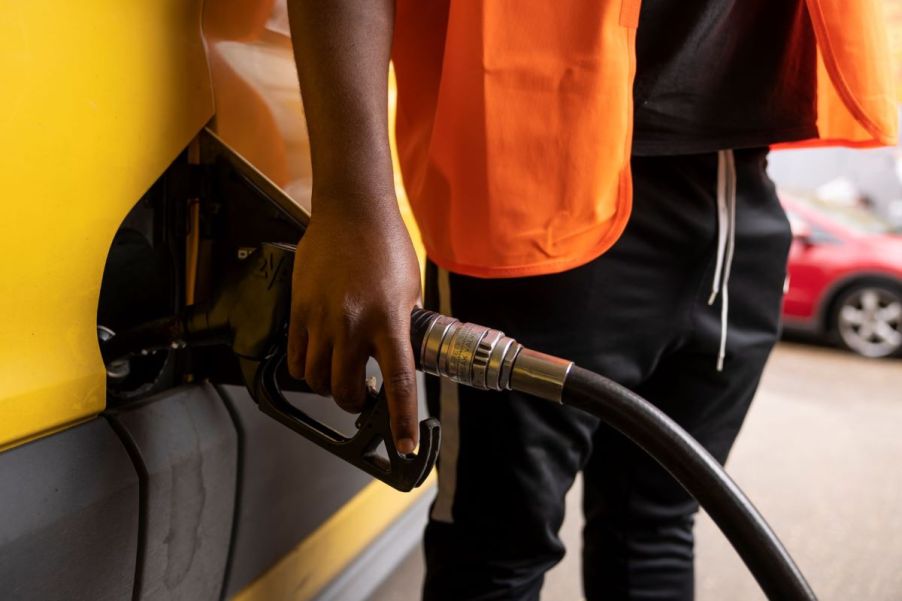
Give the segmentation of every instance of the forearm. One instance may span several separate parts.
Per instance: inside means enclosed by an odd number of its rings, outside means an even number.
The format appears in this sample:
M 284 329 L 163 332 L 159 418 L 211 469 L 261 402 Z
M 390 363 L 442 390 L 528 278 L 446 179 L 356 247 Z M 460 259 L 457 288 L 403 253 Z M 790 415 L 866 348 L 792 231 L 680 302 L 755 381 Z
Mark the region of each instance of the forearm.
M 289 0 L 288 5 L 292 36 L 310 139 L 313 174 L 313 214 L 324 204 L 341 203 L 347 210 L 360 199 L 362 210 L 376 211 L 381 206 L 396 211 L 391 158 L 388 137 L 387 83 L 394 19 L 394 0 Z

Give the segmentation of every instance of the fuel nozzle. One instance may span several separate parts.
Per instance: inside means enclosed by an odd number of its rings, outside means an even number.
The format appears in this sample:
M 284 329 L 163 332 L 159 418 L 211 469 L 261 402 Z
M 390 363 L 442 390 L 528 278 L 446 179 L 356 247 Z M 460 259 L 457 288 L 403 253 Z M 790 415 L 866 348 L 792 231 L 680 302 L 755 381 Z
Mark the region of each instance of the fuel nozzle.
M 560 403 L 565 380 L 574 363 L 528 349 L 500 331 L 472 323 L 463 323 L 456 319 L 423 309 L 414 309 L 411 321 L 411 338 L 419 368 L 426 373 L 447 378 L 455 382 L 483 390 L 515 390 Z
M 260 360 L 266 357 L 273 349 L 288 320 L 290 305 L 290 281 L 295 249 L 292 245 L 278 243 L 265 243 L 238 266 L 215 292 L 209 303 L 188 306 L 183 313 L 143 324 L 114 336 L 110 333 L 101 336 L 101 351 L 107 368 L 135 354 L 145 354 L 167 348 L 182 348 L 188 346 L 227 345 L 238 357 Z
M 210 345 L 227 345 L 238 358 L 241 373 L 250 394 L 262 412 L 326 450 L 399 490 L 408 491 L 424 482 L 435 464 L 440 444 L 440 425 L 435 418 L 420 421 L 420 448 L 416 454 L 401 454 L 394 446 L 385 391 L 369 391 L 366 405 L 356 422 L 356 431 L 348 437 L 313 418 L 287 399 L 281 387 L 287 348 L 286 328 L 290 310 L 291 276 L 295 249 L 292 245 L 266 243 L 249 256 L 216 290 L 209 303 L 189 307 L 181 314 L 141 325 L 118 336 L 107 336 L 101 348 L 109 371 L 119 362 L 137 353 L 144 354 L 158 349 Z M 379 446 L 384 446 L 385 453 L 380 453 Z

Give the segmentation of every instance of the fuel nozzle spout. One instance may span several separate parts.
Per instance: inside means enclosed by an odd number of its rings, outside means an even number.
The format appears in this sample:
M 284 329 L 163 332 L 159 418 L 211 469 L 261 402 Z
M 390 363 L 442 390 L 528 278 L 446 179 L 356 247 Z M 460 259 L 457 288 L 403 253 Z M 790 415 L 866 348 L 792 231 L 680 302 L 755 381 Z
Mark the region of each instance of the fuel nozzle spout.
M 193 344 L 227 344 L 238 357 L 259 360 L 271 353 L 285 330 L 290 310 L 290 286 L 295 250 L 293 245 L 281 243 L 264 243 L 248 257 L 223 285 L 218 287 L 211 301 L 207 304 L 189 307 L 184 319 L 185 336 Z
M 188 346 L 227 345 L 239 357 L 261 360 L 272 351 L 287 323 L 290 306 L 290 281 L 295 249 L 292 245 L 277 243 L 265 243 L 242 263 L 215 292 L 210 302 L 186 307 L 182 313 L 146 323 L 102 340 L 101 349 L 105 364 L 109 365 L 135 354 L 145 354 L 167 348 L 180 348 Z
M 414 309 L 411 321 L 411 338 L 419 368 L 426 373 L 446 378 L 458 383 L 484 390 L 515 390 L 560 403 L 565 382 L 574 362 L 541 353 L 527 348 L 498 330 L 471 323 L 463 323 L 456 319 L 423 309 Z

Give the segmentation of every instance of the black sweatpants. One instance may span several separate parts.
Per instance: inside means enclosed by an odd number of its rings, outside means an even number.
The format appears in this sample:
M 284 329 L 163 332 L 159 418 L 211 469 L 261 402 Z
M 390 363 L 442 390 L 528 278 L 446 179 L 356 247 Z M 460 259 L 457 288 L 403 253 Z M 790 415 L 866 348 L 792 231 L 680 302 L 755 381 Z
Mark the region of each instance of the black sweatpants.
M 497 328 L 529 347 L 573 360 L 579 365 L 612 378 L 660 406 L 720 460 L 724 462 L 746 414 L 768 356 L 778 336 L 779 313 L 791 232 L 766 171 L 765 149 L 684 156 L 633 158 L 634 207 L 626 232 L 612 249 L 587 265 L 559 274 L 509 279 L 478 279 L 427 267 L 426 305 L 461 319 Z M 586 413 L 516 393 L 484 392 L 431 379 L 427 387 L 430 411 L 442 419 L 443 446 L 439 462 L 439 488 L 425 536 L 426 572 L 424 600 L 538 599 L 544 573 L 563 557 L 565 549 L 557 535 L 564 516 L 564 497 L 580 470 L 584 476 L 583 579 L 587 601 L 628 599 L 683 600 L 693 599 L 693 520 L 698 504 L 661 468 L 625 438 Z M 721 338 L 723 292 L 708 304 L 717 265 L 726 262 L 718 259 L 718 234 L 730 220 L 718 222 L 718 185 L 729 187 L 735 176 L 735 250 L 729 270 L 726 354 L 722 372 L 716 368 Z

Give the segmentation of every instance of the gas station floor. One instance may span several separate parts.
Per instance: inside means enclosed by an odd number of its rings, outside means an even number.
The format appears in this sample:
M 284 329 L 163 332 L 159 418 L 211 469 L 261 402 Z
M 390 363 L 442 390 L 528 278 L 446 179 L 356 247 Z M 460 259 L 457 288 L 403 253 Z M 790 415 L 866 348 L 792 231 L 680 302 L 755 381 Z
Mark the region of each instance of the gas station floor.
M 726 467 L 777 531 L 822 601 L 899 601 L 902 597 L 902 360 L 871 361 L 829 348 L 783 341 L 771 359 L 757 397 Z M 697 528 L 697 601 L 756 601 L 764 598 L 734 551 L 706 515 L 700 517 Z M 546 577 L 542 601 L 577 601 L 582 599 L 579 556 L 581 483 L 579 479 L 567 497 L 568 512 L 561 535 L 570 553 Z M 371 596 L 370 601 L 417 601 L 423 573 L 422 552 L 418 546 Z

